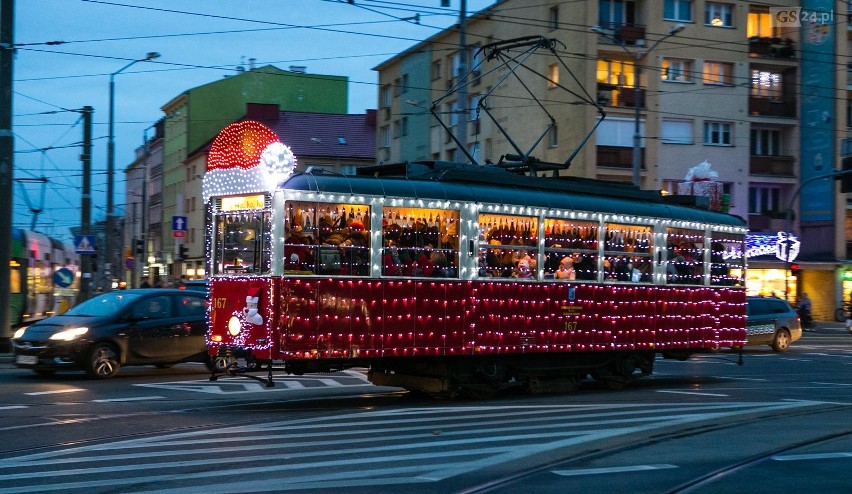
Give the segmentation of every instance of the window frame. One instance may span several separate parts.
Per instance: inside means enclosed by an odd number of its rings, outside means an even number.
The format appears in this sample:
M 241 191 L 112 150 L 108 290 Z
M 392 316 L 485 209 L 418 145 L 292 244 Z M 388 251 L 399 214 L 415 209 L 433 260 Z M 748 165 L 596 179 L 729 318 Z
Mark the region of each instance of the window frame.
M 731 122 L 719 121 L 712 121 L 708 120 L 703 123 L 703 144 L 709 146 L 719 146 L 732 147 L 734 140 L 733 131 L 734 133 L 734 127 Z M 714 133 L 718 135 L 718 139 L 713 138 Z
M 692 0 L 665 0 L 663 6 L 663 19 L 668 21 L 691 22 L 693 21 L 693 16 L 692 12 L 693 2 Z M 667 12 L 671 9 L 672 10 L 670 14 Z M 686 10 L 686 13 L 681 11 Z

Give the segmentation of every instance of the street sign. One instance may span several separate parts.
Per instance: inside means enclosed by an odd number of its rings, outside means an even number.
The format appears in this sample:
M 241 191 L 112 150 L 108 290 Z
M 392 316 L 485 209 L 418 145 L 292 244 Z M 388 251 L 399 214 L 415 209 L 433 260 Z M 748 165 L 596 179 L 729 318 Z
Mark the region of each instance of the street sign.
M 172 230 L 174 238 L 182 238 L 186 237 L 187 223 L 187 216 L 172 216 Z
M 94 254 L 98 251 L 96 251 L 95 235 L 79 235 L 75 237 L 74 243 L 75 247 L 75 252 L 79 254 Z
M 54 273 L 53 278 L 53 283 L 57 286 L 63 288 L 67 288 L 73 283 L 74 279 L 74 273 L 70 269 L 66 268 L 61 268 Z

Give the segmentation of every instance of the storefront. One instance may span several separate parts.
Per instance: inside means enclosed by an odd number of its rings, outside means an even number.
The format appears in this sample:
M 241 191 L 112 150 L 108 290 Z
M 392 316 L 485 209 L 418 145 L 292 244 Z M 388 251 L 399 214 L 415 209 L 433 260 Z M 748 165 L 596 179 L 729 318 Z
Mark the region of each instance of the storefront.
M 795 261 L 799 251 L 799 240 L 780 231 L 778 234 L 748 234 L 746 254 L 747 259 L 746 290 L 748 295 L 763 296 L 770 296 L 774 295 L 794 303 L 797 297 L 798 281 L 797 270 L 789 269 L 788 262 Z

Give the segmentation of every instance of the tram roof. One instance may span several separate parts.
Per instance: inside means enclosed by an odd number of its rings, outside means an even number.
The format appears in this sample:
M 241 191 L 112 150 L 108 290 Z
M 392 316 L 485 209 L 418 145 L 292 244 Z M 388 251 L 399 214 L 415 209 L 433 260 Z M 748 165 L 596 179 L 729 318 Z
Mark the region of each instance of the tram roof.
M 344 175 L 315 169 L 294 175 L 281 185 L 289 189 L 326 193 L 389 196 L 419 199 L 446 200 L 525 206 L 666 218 L 746 227 L 745 221 L 740 217 L 669 202 L 660 192 L 643 190 L 624 183 L 571 177 L 528 177 L 495 167 L 469 165 L 436 161 L 421 161 L 361 168 L 358 175 Z

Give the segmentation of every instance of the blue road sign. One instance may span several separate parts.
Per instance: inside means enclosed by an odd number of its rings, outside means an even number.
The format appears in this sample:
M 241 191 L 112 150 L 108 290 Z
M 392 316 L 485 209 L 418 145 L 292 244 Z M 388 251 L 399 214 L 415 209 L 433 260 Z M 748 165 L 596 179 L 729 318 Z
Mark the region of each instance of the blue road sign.
M 75 237 L 74 243 L 75 247 L 75 252 L 79 254 L 95 254 L 96 250 L 95 235 L 79 235 Z
M 172 216 L 172 231 L 187 231 L 187 216 Z
M 62 288 L 67 288 L 73 283 L 74 279 L 74 273 L 70 269 L 66 268 L 61 268 L 55 272 L 53 276 L 53 283 L 58 286 Z

